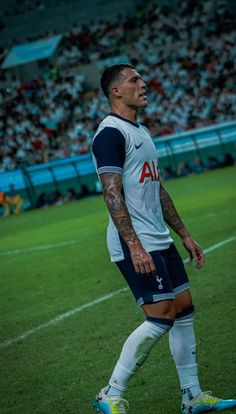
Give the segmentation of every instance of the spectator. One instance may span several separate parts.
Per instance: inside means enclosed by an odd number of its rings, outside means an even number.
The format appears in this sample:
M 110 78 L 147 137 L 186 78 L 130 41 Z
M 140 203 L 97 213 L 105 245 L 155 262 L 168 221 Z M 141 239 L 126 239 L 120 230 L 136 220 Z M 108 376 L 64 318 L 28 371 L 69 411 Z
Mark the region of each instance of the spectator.
M 22 212 L 23 200 L 19 193 L 15 190 L 15 186 L 12 184 L 10 184 L 9 189 L 9 193 L 8 191 L 5 197 L 4 206 L 5 211 L 4 212 L 4 216 L 8 216 L 9 215 L 13 212 L 16 214 L 18 214 Z M 13 206 L 14 210 L 12 212 L 12 208 Z
M 193 172 L 195 172 L 197 174 L 204 172 L 206 169 L 206 168 L 202 162 L 199 157 L 196 157 L 194 161 Z
M 67 193 L 64 199 L 64 203 L 65 202 L 75 201 L 77 198 L 77 196 L 75 190 L 72 188 L 71 188 L 67 190 Z
M 212 170 L 218 168 L 220 166 L 220 162 L 218 161 L 216 157 L 208 157 L 207 161 L 206 166 L 208 170 Z
M 178 166 L 177 172 L 177 176 L 181 177 L 185 177 L 192 173 L 192 171 L 189 166 L 188 163 L 184 162 L 180 162 Z
M 60 206 L 64 204 L 64 198 L 60 191 L 55 191 L 52 195 L 52 197 L 50 201 L 51 205 L 56 206 Z
M 162 178 L 166 181 L 171 179 L 175 177 L 176 175 L 170 167 L 165 167 L 163 170 Z
M 82 184 L 81 187 L 80 195 L 79 198 L 83 198 L 88 196 L 89 194 L 90 196 L 90 191 L 87 185 L 86 184 Z
M 37 200 L 36 204 L 36 208 L 39 208 L 48 207 L 48 198 L 46 193 L 44 192 L 40 194 Z
M 227 153 L 226 155 L 225 153 L 225 157 L 222 165 L 224 167 L 235 165 L 233 164 L 235 163 L 233 158 L 231 154 Z
M 5 208 L 5 196 L 4 191 L 3 193 L 0 189 L 0 208 L 1 206 L 4 210 Z

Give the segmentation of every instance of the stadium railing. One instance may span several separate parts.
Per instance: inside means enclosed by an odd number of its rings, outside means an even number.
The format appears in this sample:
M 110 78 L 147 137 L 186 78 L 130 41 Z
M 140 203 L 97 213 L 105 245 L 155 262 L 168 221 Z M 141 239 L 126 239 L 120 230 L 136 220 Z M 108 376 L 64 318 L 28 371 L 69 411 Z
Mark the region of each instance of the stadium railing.
M 27 167 L 22 167 L 18 170 L 2 173 L 0 173 L 0 191 L 8 192 L 9 185 L 13 183 L 15 187 L 26 201 L 26 206 L 32 207 L 36 205 L 37 200 L 40 194 L 59 191 L 64 195 L 69 188 L 73 188 L 77 193 L 81 191 L 82 186 L 86 186 L 89 191 L 94 191 L 97 179 L 95 170 L 90 153 L 85 155 L 76 156 L 43 164 Z M 175 171 L 180 162 L 187 162 L 191 165 L 196 157 L 200 157 L 201 161 L 206 162 L 209 157 L 216 157 L 218 161 L 223 161 L 226 154 L 230 154 L 236 160 L 236 121 L 210 126 L 196 130 L 192 130 L 164 137 L 154 138 L 154 143 L 158 153 L 160 169 L 168 167 Z

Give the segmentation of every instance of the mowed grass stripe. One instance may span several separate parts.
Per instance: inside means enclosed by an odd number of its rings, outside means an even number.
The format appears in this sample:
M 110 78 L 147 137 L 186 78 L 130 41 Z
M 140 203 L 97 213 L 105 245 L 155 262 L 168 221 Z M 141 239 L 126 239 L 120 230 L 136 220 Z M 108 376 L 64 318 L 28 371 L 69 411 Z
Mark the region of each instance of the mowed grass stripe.
M 68 311 L 62 314 L 57 316 L 49 321 L 29 330 L 14 338 L 7 340 L 0 344 L 0 349 L 6 348 L 15 343 L 23 340 L 37 332 L 43 329 L 47 328 L 56 324 L 63 320 L 72 316 L 88 308 L 92 307 L 96 305 L 112 298 L 120 293 L 128 291 L 127 287 L 118 290 L 105 295 L 92 301 L 78 307 L 74 309 Z M 222 247 L 227 244 L 232 242 L 236 240 L 236 236 L 233 236 L 220 242 L 208 248 L 203 250 L 205 254 L 216 250 Z M 184 263 L 188 262 L 189 258 L 184 259 Z

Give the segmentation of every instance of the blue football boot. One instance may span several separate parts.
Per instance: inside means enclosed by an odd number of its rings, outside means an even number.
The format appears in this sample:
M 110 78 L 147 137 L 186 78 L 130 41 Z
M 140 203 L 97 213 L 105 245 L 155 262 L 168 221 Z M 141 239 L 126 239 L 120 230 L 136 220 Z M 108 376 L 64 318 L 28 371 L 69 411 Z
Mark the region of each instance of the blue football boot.
M 200 394 L 191 400 L 182 400 L 181 413 L 182 414 L 196 414 L 204 412 L 213 411 L 221 411 L 229 409 L 236 408 L 236 401 L 235 399 L 227 400 L 220 399 L 212 396 L 210 392 L 201 392 Z
M 129 406 L 127 401 L 124 399 L 120 397 L 116 396 L 110 396 L 106 395 L 105 390 L 106 389 L 102 389 L 100 393 L 98 394 L 93 402 L 93 406 L 95 410 L 97 413 L 106 414 L 127 414 Z

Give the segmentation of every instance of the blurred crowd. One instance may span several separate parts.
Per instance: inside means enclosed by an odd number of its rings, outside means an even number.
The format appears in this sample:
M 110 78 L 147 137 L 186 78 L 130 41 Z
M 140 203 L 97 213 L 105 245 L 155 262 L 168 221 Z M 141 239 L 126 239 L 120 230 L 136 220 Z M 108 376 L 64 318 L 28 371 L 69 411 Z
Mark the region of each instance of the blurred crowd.
M 150 103 L 146 110 L 146 115 L 144 119 L 154 134 L 170 133 L 203 126 L 214 123 L 235 119 L 236 113 L 236 81 L 235 70 L 236 48 L 236 30 L 223 31 L 228 27 L 223 25 L 223 9 L 215 9 L 213 0 L 203 3 L 199 3 L 196 8 L 189 7 L 185 9 L 186 2 L 180 2 L 183 17 L 180 19 L 175 15 L 162 14 L 160 19 L 158 9 L 152 13 L 152 18 L 150 22 L 144 25 L 142 35 L 138 42 L 134 46 L 134 54 L 138 56 L 137 67 L 150 88 L 151 92 L 149 96 Z M 158 47 L 162 44 L 166 44 L 166 49 L 158 51 Z M 157 48 L 156 54 L 152 53 L 153 47 Z
M 179 0 L 177 14 L 164 7 L 138 5 L 134 15 L 126 17 L 118 16 L 116 23 L 110 23 L 103 20 L 82 26 L 76 25 L 65 32 L 59 50 L 56 66 L 50 68 L 44 77 L 27 83 L 19 83 L 15 78 L 10 88 L 0 89 L 0 171 L 9 171 L 24 166 L 50 161 L 88 152 L 93 134 L 99 122 L 109 111 L 107 100 L 99 90 L 89 90 L 82 75 L 68 77 L 62 76 L 63 68 L 96 61 L 123 53 L 127 56 L 129 61 L 135 65 L 148 85 L 148 95 L 149 105 L 141 115 L 139 121 L 144 122 L 154 136 L 160 136 L 235 119 L 236 113 L 236 77 L 235 73 L 236 41 L 235 21 L 223 8 L 219 0 L 197 1 Z M 42 7 L 42 2 L 35 2 L 36 7 Z
M 68 144 L 67 134 L 75 108 L 79 107 L 84 87 L 84 77 L 80 75 L 70 78 L 62 78 L 53 70 L 50 76 L 43 79 L 37 79 L 31 82 L 18 84 L 17 80 L 8 93 L 8 90 L 2 91 L 2 103 L 1 101 L 2 114 L 0 121 L 0 171 L 9 171 L 22 166 L 28 166 L 45 162 L 49 162 L 51 159 L 64 158 L 70 156 L 71 150 Z M 84 140 L 81 136 L 76 141 L 77 145 L 76 149 L 78 153 L 83 153 Z
M 10 8 L 4 12 L 4 17 L 12 17 L 20 15 L 27 15 L 35 12 L 38 11 L 44 10 L 45 6 L 44 2 L 39 0 L 19 0 Z

